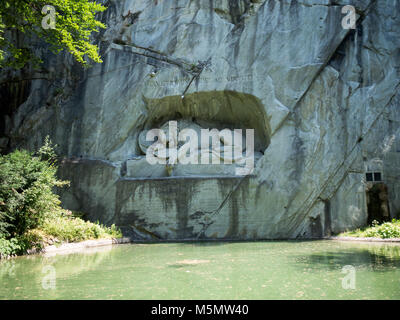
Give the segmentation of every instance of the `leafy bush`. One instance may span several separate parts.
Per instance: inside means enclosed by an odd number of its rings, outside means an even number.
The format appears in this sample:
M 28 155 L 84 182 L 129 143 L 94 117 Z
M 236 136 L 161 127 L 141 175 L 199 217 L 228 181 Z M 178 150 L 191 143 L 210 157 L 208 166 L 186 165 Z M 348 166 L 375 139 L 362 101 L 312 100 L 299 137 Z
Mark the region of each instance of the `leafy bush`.
M 57 168 L 54 163 L 54 154 L 50 153 L 51 147 L 51 143 L 47 140 L 45 146 L 41 148 L 36 156 L 26 151 L 17 150 L 7 155 L 0 156 L 0 233 L 5 239 L 12 238 L 22 235 L 27 231 L 37 227 L 43 220 L 48 215 L 52 214 L 57 211 L 61 210 L 58 196 L 53 193 L 53 187 L 67 184 L 69 182 L 59 181 L 56 177 L 56 172 Z
M 22 249 L 22 248 L 17 238 L 12 238 L 8 240 L 3 238 L 0 238 L 0 259 L 12 256 L 20 253 Z
M 80 218 L 72 216 L 62 215 L 46 219 L 40 229 L 48 236 L 54 237 L 62 241 L 72 242 L 103 238 L 118 238 L 122 236 L 121 232 L 113 224 L 111 227 L 107 227 L 97 224 L 85 221 Z
M 28 249 L 34 248 L 39 249 L 45 245 L 63 241 L 71 242 L 92 239 L 118 237 L 122 236 L 121 232 L 114 226 L 108 227 L 85 221 L 70 211 L 61 208 L 59 197 L 53 193 L 53 188 L 69 184 L 65 181 L 61 181 L 56 178 L 56 155 L 50 140 L 46 138 L 45 143 L 36 154 L 25 151 L 17 150 L 7 155 L 0 156 L 0 258 L 27 253 Z
M 365 236 L 368 237 L 389 238 L 400 238 L 400 220 L 393 219 L 392 222 L 387 222 L 380 225 L 376 225 L 366 230 L 365 231 Z
M 392 222 L 386 222 L 380 225 L 375 221 L 373 221 L 372 226 L 367 228 L 359 229 L 342 233 L 338 236 L 362 237 L 370 237 L 387 239 L 390 238 L 400 238 L 400 220 L 393 219 Z

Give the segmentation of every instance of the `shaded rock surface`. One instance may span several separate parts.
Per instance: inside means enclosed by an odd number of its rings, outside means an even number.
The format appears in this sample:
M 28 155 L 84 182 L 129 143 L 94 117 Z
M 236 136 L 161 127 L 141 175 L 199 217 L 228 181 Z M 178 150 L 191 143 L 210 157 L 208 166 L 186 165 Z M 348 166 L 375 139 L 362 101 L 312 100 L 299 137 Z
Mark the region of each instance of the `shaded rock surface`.
M 65 207 L 86 212 L 90 219 L 121 225 L 138 237 L 164 239 L 250 239 L 319 237 L 365 225 L 368 218 L 365 190 L 365 174 L 371 161 L 379 159 L 382 178 L 388 189 L 390 216 L 400 216 L 400 36 L 400 2 L 391 0 L 339 1 L 321 0 L 207 1 L 167 0 L 105 0 L 109 8 L 101 17 L 109 28 L 96 37 L 105 63 L 84 71 L 66 55 L 45 55 L 42 71 L 1 72 L 1 102 L 6 105 L 0 124 L 0 146 L 3 152 L 19 147 L 34 149 L 41 145 L 47 134 L 59 147 L 63 160 L 60 170 L 61 177 L 71 181 L 71 188 L 60 192 Z M 255 128 L 258 151 L 263 155 L 256 163 L 254 175 L 245 178 L 225 176 L 229 169 L 223 166 L 208 177 L 191 177 L 190 168 L 175 168 L 177 175 L 166 178 L 162 167 L 152 169 L 134 160 L 141 154 L 137 139 L 141 131 L 180 117 L 192 117 L 204 126 L 218 123 L 226 127 Z M 353 3 L 358 12 L 357 29 L 342 29 L 342 6 Z M 202 174 L 197 167 L 195 175 Z

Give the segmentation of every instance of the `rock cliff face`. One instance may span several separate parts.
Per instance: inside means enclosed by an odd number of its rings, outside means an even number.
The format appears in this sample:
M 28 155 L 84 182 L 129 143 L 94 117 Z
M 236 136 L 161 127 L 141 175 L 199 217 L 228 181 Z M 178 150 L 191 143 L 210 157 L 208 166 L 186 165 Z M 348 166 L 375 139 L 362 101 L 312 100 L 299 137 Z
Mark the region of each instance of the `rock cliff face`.
M 104 2 L 109 8 L 101 18 L 109 27 L 97 37 L 104 63 L 84 71 L 66 55 L 46 55 L 42 71 L 2 75 L 1 98 L 7 114 L 2 117 L 0 144 L 4 151 L 18 147 L 37 148 L 49 134 L 64 158 L 60 171 L 62 178 L 71 180 L 71 187 L 61 193 L 63 206 L 88 213 L 88 218 L 106 223 L 116 223 L 140 239 L 272 239 L 320 237 L 365 225 L 368 219 L 367 191 L 373 182 L 366 182 L 366 173 L 378 171 L 387 187 L 390 217 L 400 216 L 400 1 L 390 0 L 234 0 L 110 0 Z M 230 176 L 222 167 L 210 175 L 180 168 L 166 175 L 163 168 L 150 168 L 140 161 L 139 135 L 142 131 L 179 118 L 218 128 L 255 128 L 259 155 L 254 174 L 246 177 Z M 357 30 L 343 29 L 341 9 L 349 3 L 357 8 Z

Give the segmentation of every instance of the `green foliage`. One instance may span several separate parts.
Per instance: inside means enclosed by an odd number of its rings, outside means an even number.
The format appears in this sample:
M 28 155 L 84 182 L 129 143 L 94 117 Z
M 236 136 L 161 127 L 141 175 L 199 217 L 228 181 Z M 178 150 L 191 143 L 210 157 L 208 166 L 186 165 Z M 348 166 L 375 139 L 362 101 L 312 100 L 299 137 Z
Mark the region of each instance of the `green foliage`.
M 49 162 L 49 164 L 53 165 L 56 163 L 57 157 L 55 150 L 57 147 L 57 145 L 53 145 L 49 137 L 50 136 L 46 136 L 44 144 L 38 151 L 37 153 L 41 160 L 44 160 Z
M 2 45 L 4 42 L 3 31 L 5 27 L 2 23 L 1 25 L 1 15 L 0 18 L 0 65 L 1 67 L 1 63 L 4 59 L 4 51 L 2 49 L 3 46 Z
M 8 155 L 0 156 L 0 258 L 24 253 L 30 248 L 36 245 L 38 239 L 34 234 L 30 234 L 29 230 L 37 227 L 48 216 L 61 211 L 60 202 L 57 195 L 52 192 L 53 187 L 67 184 L 67 182 L 57 180 L 55 176 L 57 168 L 55 165 L 55 153 L 50 140 L 46 138 L 45 145 L 39 149 L 37 155 L 24 151 L 17 150 Z
M 77 61 L 84 65 L 88 63 L 86 58 L 100 64 L 102 61 L 99 55 L 97 46 L 91 43 L 90 37 L 93 32 L 97 32 L 106 26 L 96 19 L 96 13 L 105 11 L 106 7 L 94 1 L 84 0 L 0 0 L 0 67 L 8 66 L 15 68 L 21 68 L 29 61 L 40 62 L 38 58 L 33 55 L 32 51 L 21 44 L 14 43 L 2 35 L 5 31 L 23 34 L 29 39 L 34 35 L 46 41 L 54 53 L 58 53 L 64 49 L 71 53 Z M 44 29 L 42 26 L 42 20 L 47 16 L 41 12 L 43 7 L 47 5 L 53 6 L 56 11 L 55 29 Z
M 14 238 L 8 239 L 9 240 L 0 237 L 0 259 L 8 257 L 13 256 L 20 253 L 22 251 L 22 247 L 19 242 L 18 239 Z
M 375 221 L 373 222 L 371 227 L 351 231 L 340 234 L 339 236 L 362 237 L 370 237 L 387 239 L 390 238 L 400 238 L 400 220 L 393 219 L 391 222 L 386 222 L 380 225 Z
M 95 223 L 91 223 L 73 215 L 67 210 L 56 213 L 45 218 L 40 225 L 36 229 L 30 230 L 20 236 L 8 239 L 6 239 L 0 235 L 0 259 L 18 255 L 25 254 L 28 250 L 33 248 L 39 251 L 46 245 L 51 243 L 74 242 L 96 239 L 118 238 L 122 237 L 121 231 L 114 225 L 108 227 Z
M 122 236 L 121 232 L 113 224 L 111 227 L 107 227 L 86 221 L 76 217 L 63 214 L 59 216 L 46 219 L 40 229 L 45 234 L 56 238 L 64 242 L 74 242 L 87 240 L 105 238 L 118 238 Z
M 40 156 L 35 156 L 29 152 L 17 150 L 8 155 L 0 156 L 0 233 L 9 238 L 21 235 L 31 229 L 36 228 L 45 217 L 55 211 L 60 210 L 58 196 L 52 192 L 53 187 L 66 185 L 68 183 L 57 180 L 56 175 L 57 167 L 52 164 L 47 160 L 43 160 Z
M 8 239 L 3 238 L 0 234 L 0 259 L 9 257 L 17 255 L 21 255 L 27 252 L 28 249 L 34 248 L 41 249 L 42 245 L 39 240 L 40 240 L 36 234 L 27 232 L 26 234 L 12 238 Z
M 368 237 L 374 237 L 386 239 L 389 238 L 400 238 L 400 220 L 393 219 L 392 222 L 387 222 L 380 225 L 376 225 L 366 230 L 365 231 L 365 236 Z
M 102 238 L 117 238 L 122 236 L 121 232 L 113 225 L 109 227 L 84 221 L 78 214 L 74 214 L 70 211 L 61 209 L 59 197 L 53 193 L 53 188 L 67 185 L 68 181 L 61 181 L 56 178 L 57 169 L 55 148 L 47 136 L 43 146 L 34 154 L 27 151 L 17 150 L 7 155 L 0 156 L 0 258 L 26 253 L 28 249 L 34 248 L 39 249 L 50 240 L 57 242 L 65 241 L 70 242 Z

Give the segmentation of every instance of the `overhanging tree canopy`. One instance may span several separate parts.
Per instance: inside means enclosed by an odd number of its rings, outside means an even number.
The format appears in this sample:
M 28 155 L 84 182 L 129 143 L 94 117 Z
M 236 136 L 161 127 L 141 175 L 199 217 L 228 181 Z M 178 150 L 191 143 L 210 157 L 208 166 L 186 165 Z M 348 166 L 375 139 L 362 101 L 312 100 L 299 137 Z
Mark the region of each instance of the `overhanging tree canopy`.
M 37 60 L 30 49 L 22 47 L 15 39 L 4 35 L 6 31 L 22 33 L 28 38 L 35 35 L 44 40 L 50 45 L 50 48 L 55 54 L 65 49 L 72 54 L 77 61 L 84 65 L 90 60 L 99 63 L 103 62 L 98 52 L 98 47 L 90 42 L 90 36 L 93 32 L 97 32 L 102 28 L 107 27 L 101 22 L 96 19 L 96 14 L 107 9 L 101 4 L 94 1 L 84 0 L 0 0 L 0 67 L 8 66 L 15 68 L 21 68 L 29 61 Z M 51 17 L 49 16 L 52 12 L 47 10 L 49 5 L 55 8 L 55 23 L 49 29 L 43 28 L 42 21 L 46 25 L 51 25 Z

